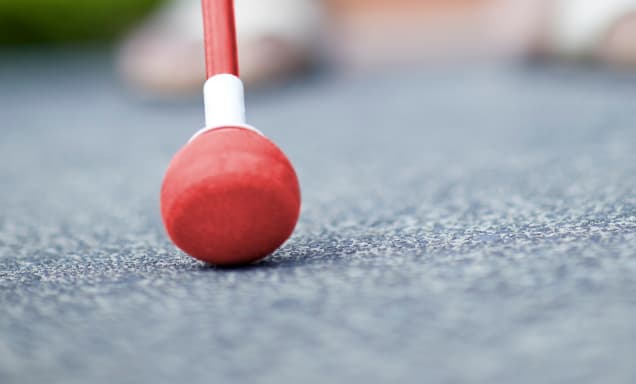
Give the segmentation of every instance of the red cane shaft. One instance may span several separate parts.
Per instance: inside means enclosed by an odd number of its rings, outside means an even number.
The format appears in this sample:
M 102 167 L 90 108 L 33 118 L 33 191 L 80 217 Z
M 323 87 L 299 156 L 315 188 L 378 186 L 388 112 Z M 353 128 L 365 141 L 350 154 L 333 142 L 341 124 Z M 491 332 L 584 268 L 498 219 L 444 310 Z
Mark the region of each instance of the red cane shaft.
M 230 74 L 238 76 L 239 72 L 234 9 L 234 0 L 202 0 L 204 28 L 206 67 L 207 79 L 218 74 Z

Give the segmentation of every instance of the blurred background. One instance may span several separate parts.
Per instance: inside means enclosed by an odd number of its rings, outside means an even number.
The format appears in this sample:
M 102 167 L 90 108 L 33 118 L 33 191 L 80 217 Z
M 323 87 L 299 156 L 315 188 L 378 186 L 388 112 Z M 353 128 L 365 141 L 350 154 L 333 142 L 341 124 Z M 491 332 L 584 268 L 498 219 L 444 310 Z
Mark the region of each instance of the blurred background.
M 468 63 L 504 60 L 553 60 L 600 63 L 623 70 L 636 69 L 636 0 L 609 0 L 601 2 L 582 0 L 462 0 L 236 0 L 242 76 L 250 86 L 271 84 L 313 70 L 326 68 L 343 73 L 378 71 L 394 71 L 399 68 L 424 64 Z M 131 88 L 150 94 L 173 96 L 197 93 L 204 78 L 200 5 L 198 0 L 3 0 L 0 4 L 0 44 L 5 47 L 44 46 L 67 46 L 117 47 L 116 70 Z

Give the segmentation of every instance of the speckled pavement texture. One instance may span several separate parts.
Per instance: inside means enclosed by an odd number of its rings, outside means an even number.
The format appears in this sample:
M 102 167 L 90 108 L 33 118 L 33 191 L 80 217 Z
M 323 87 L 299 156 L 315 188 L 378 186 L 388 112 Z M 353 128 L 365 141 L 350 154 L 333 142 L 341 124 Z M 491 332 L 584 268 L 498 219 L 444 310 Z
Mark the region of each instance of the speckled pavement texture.
M 244 269 L 215 269 L 177 252 L 165 237 L 158 213 L 158 193 L 162 174 L 173 153 L 203 124 L 200 100 L 172 103 L 132 96 L 110 70 L 110 57 L 64 54 L 45 64 L 37 54 L 20 54 L 0 61 L 0 383 L 627 383 L 636 383 L 636 77 L 586 69 L 510 66 L 436 70 L 352 78 L 326 75 L 249 95 L 249 120 L 280 144 L 297 167 L 303 188 L 303 214 L 293 238 L 267 261 Z

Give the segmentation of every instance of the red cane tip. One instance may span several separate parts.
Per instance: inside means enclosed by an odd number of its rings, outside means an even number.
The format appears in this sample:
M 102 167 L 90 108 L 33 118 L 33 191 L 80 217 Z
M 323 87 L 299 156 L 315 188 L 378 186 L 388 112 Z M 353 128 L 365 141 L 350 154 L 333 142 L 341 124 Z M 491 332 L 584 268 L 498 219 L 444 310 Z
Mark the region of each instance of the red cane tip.
M 198 137 L 179 151 L 170 164 L 163 182 L 161 193 L 161 211 L 165 227 L 170 237 L 179 248 L 195 258 L 216 265 L 237 265 L 249 263 L 262 259 L 280 247 L 290 236 L 298 220 L 300 209 L 300 190 L 296 173 L 286 156 L 268 139 L 253 131 L 243 128 L 229 127 L 210 131 Z

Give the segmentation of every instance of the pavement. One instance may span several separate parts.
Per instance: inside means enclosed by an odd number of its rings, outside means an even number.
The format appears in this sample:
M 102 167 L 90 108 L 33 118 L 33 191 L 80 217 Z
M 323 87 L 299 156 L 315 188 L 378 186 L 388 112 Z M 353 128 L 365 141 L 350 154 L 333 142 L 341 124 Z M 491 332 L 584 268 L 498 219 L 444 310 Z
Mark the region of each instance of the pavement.
M 207 266 L 178 252 L 166 238 L 159 218 L 158 195 L 162 175 L 172 155 L 203 124 L 200 99 L 172 102 L 132 94 L 113 73 L 109 54 L 24 53 L 4 55 L 0 65 L 0 383 L 635 383 L 636 375 L 636 76 L 588 68 L 512 65 L 419 69 L 402 73 L 349 76 L 322 74 L 272 89 L 253 91 L 248 98 L 248 119 L 281 146 L 297 168 L 303 191 L 303 212 L 293 238 L 267 260 L 245 268 L 223 269 Z

